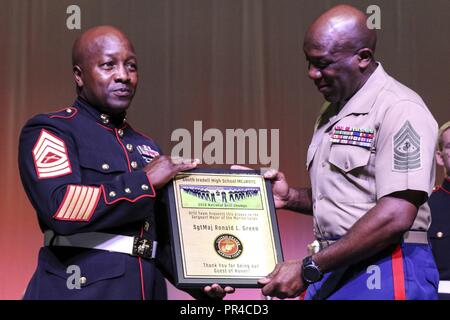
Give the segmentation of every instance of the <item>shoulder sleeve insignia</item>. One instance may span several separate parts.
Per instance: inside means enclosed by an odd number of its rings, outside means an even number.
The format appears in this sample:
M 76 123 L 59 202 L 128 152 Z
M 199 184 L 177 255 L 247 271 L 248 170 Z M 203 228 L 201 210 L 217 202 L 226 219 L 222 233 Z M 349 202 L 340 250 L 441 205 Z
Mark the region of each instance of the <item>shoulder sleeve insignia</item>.
M 70 162 L 66 146 L 63 140 L 57 137 L 44 129 L 42 129 L 39 137 L 32 151 L 36 172 L 39 179 L 53 178 L 63 176 L 72 173 Z
M 420 135 L 416 132 L 408 120 L 399 130 L 393 137 L 393 171 L 402 172 L 414 171 L 421 169 L 421 139 Z

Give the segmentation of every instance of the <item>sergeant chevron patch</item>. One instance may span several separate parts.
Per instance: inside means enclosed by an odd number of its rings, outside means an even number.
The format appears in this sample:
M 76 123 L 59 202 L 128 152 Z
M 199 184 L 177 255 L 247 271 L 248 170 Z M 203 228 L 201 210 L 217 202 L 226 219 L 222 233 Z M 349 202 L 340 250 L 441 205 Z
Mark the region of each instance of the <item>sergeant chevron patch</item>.
M 72 172 L 67 150 L 63 140 L 55 136 L 44 129 L 42 129 L 39 137 L 32 151 L 37 175 L 39 179 L 44 179 L 57 177 L 66 175 Z
M 402 172 L 413 171 L 421 169 L 421 139 L 420 135 L 416 132 L 408 120 L 400 129 L 393 137 L 393 171 Z
M 89 221 L 97 206 L 101 193 L 101 189 L 97 187 L 69 185 L 67 188 L 66 193 L 58 211 L 54 214 L 54 218 L 59 220 L 80 221 Z

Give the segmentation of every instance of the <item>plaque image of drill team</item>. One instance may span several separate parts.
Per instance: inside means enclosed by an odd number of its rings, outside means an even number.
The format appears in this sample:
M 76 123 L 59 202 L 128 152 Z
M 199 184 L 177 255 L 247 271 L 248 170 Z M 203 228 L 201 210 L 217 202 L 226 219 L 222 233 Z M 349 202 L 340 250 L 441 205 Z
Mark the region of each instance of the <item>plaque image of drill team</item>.
M 259 210 L 263 207 L 261 195 L 261 191 L 259 187 L 254 187 L 218 186 L 192 186 L 180 185 L 181 195 L 182 207 L 187 208 L 233 208 Z

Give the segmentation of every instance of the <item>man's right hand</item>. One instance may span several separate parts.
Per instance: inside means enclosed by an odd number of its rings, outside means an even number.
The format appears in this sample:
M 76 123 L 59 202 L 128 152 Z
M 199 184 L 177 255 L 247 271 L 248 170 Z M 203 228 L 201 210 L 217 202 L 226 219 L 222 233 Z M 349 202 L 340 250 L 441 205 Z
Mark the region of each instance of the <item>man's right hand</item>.
M 272 192 L 276 209 L 281 209 L 286 207 L 290 198 L 290 188 L 288 184 L 284 174 L 279 171 L 274 169 L 270 169 L 264 173 L 264 178 L 271 181 L 272 187 Z M 243 166 L 238 165 L 231 166 L 231 170 L 251 170 L 253 169 Z
M 197 159 L 193 160 L 189 159 L 185 159 L 177 157 L 176 158 L 168 156 L 158 156 L 153 159 L 152 162 L 145 166 L 143 170 L 145 171 L 150 181 L 155 189 L 158 189 L 162 187 L 169 181 L 178 173 L 182 171 L 189 170 L 195 168 L 199 162 Z
M 265 172 L 264 175 L 265 179 L 267 179 L 271 181 L 275 207 L 279 209 L 287 207 L 288 202 L 290 198 L 290 188 L 288 184 L 284 174 L 278 170 L 272 169 Z

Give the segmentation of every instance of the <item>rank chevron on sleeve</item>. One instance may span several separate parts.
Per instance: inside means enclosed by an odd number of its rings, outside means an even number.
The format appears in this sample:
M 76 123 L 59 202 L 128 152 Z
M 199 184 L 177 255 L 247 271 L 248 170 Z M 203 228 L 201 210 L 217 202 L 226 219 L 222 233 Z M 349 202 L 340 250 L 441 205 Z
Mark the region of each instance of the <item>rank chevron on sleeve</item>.
M 39 137 L 32 151 L 37 175 L 39 179 L 44 179 L 57 177 L 66 175 L 72 172 L 66 146 L 63 140 L 50 133 L 44 129 L 42 129 Z
M 402 127 L 399 130 L 393 137 L 393 171 L 406 172 L 409 170 L 414 170 L 421 169 L 421 137 L 415 130 L 409 121 L 406 121 Z

